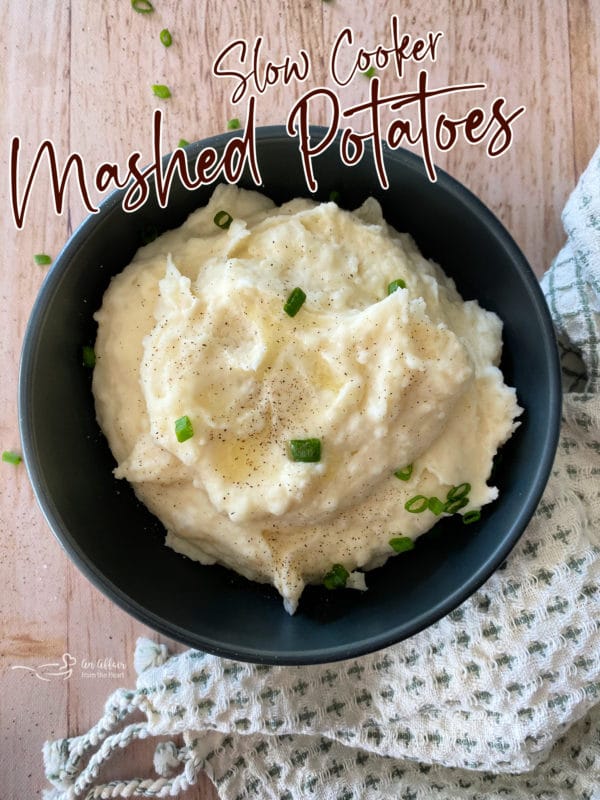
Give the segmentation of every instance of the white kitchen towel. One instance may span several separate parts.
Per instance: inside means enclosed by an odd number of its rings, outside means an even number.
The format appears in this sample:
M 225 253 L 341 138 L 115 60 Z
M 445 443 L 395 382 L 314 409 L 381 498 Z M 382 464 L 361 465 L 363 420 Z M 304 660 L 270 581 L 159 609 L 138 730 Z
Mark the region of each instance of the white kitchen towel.
M 600 797 L 600 148 L 568 201 L 562 218 L 569 239 L 542 282 L 560 339 L 565 391 L 562 430 L 550 481 L 532 521 L 508 559 L 477 593 L 439 622 L 409 640 L 373 654 L 349 661 L 310 667 L 272 667 L 235 662 L 192 650 L 170 658 L 165 645 L 139 640 L 134 662 L 139 675 L 135 690 L 120 690 L 108 700 L 103 718 L 88 734 L 45 744 L 46 775 L 55 787 L 46 793 L 47 799 L 175 796 L 194 782 L 200 769 L 206 769 L 224 800 L 338 800 L 487 798 L 595 800 Z M 133 739 L 161 735 L 176 737 L 157 746 L 154 777 L 97 784 L 98 772 L 115 748 L 125 746 Z

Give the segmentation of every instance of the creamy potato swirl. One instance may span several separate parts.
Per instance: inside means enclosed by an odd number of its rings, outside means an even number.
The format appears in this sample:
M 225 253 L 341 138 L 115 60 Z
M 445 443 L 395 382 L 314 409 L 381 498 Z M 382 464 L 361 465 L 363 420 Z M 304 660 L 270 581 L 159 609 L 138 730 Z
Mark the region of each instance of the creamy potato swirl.
M 519 411 L 514 390 L 505 385 L 499 368 L 502 322 L 474 301 L 463 302 L 452 282 L 437 265 L 422 257 L 412 239 L 386 225 L 376 200 L 370 199 L 352 213 L 334 204 L 297 199 L 278 207 L 260 194 L 221 184 L 206 207 L 194 212 L 181 227 L 140 249 L 130 265 L 111 282 L 99 311 L 93 388 L 98 419 L 118 463 L 115 475 L 131 482 L 140 498 L 166 526 L 168 546 L 205 564 L 220 562 L 253 580 L 274 583 L 292 613 L 306 583 L 320 582 L 333 564 L 342 564 L 360 587 L 355 571 L 381 565 L 393 552 L 388 540 L 394 537 L 416 538 L 440 518 L 431 510 L 413 514 L 404 507 L 413 496 L 445 498 L 455 485 L 470 483 L 469 500 L 461 514 L 495 500 L 498 491 L 487 484 L 495 452 L 513 432 Z M 291 458 L 290 440 L 318 438 L 322 453 L 319 462 L 303 463 Z M 307 296 L 296 316 L 286 315 L 283 304 L 296 286 Z M 194 435 L 179 442 L 174 421 L 187 416 Z M 224 230 L 213 219 L 223 210 L 233 218 Z M 394 471 L 412 465 L 410 479 L 398 480 Z M 388 294 L 389 283 L 401 279 L 401 287 Z

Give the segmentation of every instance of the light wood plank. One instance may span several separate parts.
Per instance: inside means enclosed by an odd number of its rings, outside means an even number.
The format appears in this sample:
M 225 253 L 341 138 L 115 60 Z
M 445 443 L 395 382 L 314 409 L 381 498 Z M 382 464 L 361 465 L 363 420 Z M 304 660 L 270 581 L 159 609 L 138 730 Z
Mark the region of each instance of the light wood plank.
M 0 88 L 0 141 L 3 155 L 0 161 L 0 191 L 2 258 L 0 266 L 2 311 L 0 325 L 2 377 L 0 384 L 0 432 L 2 449 L 20 450 L 17 419 L 17 371 L 22 339 L 32 304 L 47 270 L 33 264 L 32 255 L 43 251 L 55 256 L 69 234 L 68 216 L 56 217 L 47 207 L 48 180 L 38 180 L 25 228 L 18 233 L 11 221 L 8 187 L 8 145 L 13 136 L 21 136 L 24 161 L 30 160 L 40 141 L 47 136 L 65 151 L 68 146 L 68 128 L 63 124 L 68 112 L 69 50 L 56 49 L 56 40 L 69 41 L 69 9 L 65 4 L 55 8 L 26 0 L 19 4 L 3 4 L 2 77 Z M 24 468 L 1 464 L 0 497 L 0 726 L 0 781 L 2 795 L 8 798 L 30 797 L 44 782 L 40 754 L 43 741 L 50 736 L 60 736 L 67 729 L 67 684 L 41 681 L 30 672 L 13 666 L 30 667 L 57 660 L 67 649 L 67 599 L 63 591 L 68 562 L 45 525 L 35 503 Z M 35 18 L 36 24 L 23 24 Z
M 581 174 L 599 143 L 598 138 L 600 125 L 600 4 L 594 0 L 569 0 L 568 6 L 570 73 L 573 101 L 571 105 L 574 133 L 574 165 L 576 177 Z
M 452 83 L 468 80 L 483 81 L 487 86 L 485 93 L 487 103 L 498 97 L 506 97 L 506 108 L 512 110 L 525 105 L 526 111 L 513 123 L 514 139 L 509 151 L 494 160 L 462 141 L 450 154 L 449 171 L 469 187 L 496 213 L 520 246 L 537 275 L 541 276 L 562 244 L 564 237 L 560 223 L 560 212 L 575 180 L 571 158 L 573 144 L 567 7 L 564 3 L 463 3 L 461 9 L 452 13 L 448 37 L 463 58 L 453 58 Z

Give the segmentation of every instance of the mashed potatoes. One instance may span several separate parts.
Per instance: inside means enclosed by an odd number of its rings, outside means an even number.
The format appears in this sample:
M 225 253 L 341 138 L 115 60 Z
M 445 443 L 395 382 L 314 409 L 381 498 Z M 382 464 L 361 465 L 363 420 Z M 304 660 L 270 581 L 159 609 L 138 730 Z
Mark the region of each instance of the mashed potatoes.
M 259 194 L 219 185 L 207 207 L 194 212 L 180 228 L 140 249 L 131 264 L 112 281 L 99 312 L 93 385 L 98 419 L 118 463 L 115 475 L 132 483 L 138 496 L 166 526 L 168 546 L 205 564 L 221 563 L 253 580 L 274 583 L 292 613 L 306 583 L 320 582 L 335 564 L 352 574 L 349 585 L 361 586 L 359 572 L 382 564 L 394 552 L 389 539 L 414 540 L 447 512 L 467 513 L 497 498 L 497 489 L 486 484 L 497 448 L 512 434 L 519 411 L 514 390 L 505 386 L 498 365 L 501 349 L 501 321 L 474 301 L 464 302 L 438 266 L 422 257 L 411 238 L 388 227 L 373 199 L 354 212 L 298 199 L 279 208 Z M 319 440 L 319 461 L 294 461 L 291 440 Z M 296 286 L 306 294 L 305 302 L 293 317 L 283 307 Z M 449 492 L 469 500 L 444 506 Z M 176 420 L 187 432 L 177 437 Z

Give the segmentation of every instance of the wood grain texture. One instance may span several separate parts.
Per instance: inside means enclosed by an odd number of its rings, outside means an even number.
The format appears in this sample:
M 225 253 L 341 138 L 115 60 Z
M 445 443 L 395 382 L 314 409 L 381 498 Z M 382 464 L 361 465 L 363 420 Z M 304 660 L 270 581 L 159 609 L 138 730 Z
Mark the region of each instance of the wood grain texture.
M 515 122 L 512 150 L 495 160 L 462 140 L 448 154 L 436 153 L 436 163 L 461 180 L 498 214 L 540 276 L 564 241 L 559 213 L 598 142 L 600 79 L 600 4 L 592 0 L 503 0 L 417 0 L 353 3 L 321 0 L 236 2 L 155 0 L 155 14 L 134 14 L 129 3 L 85 0 L 50 4 L 37 0 L 3 1 L 2 8 L 0 152 L 0 222 L 3 246 L 2 273 L 0 428 L 2 449 L 19 449 L 16 400 L 18 363 L 23 333 L 45 270 L 33 264 L 32 253 L 47 252 L 54 256 L 86 213 L 78 193 L 69 188 L 65 213 L 57 217 L 50 203 L 47 176 L 37 179 L 24 228 L 17 232 L 10 215 L 8 155 L 11 137 L 21 136 L 23 164 L 29 164 L 41 140 L 51 138 L 62 161 L 72 151 L 80 152 L 91 175 L 97 164 L 108 159 L 122 164 L 134 149 L 150 154 L 152 110 L 164 109 L 164 150 L 169 151 L 182 137 L 191 140 L 222 132 L 231 116 L 245 119 L 246 103 L 232 104 L 233 80 L 210 76 L 213 58 L 231 40 L 242 38 L 251 44 L 262 35 L 264 56 L 276 61 L 305 48 L 311 55 L 312 74 L 306 85 L 274 86 L 257 103 L 257 124 L 284 124 L 295 99 L 307 88 L 322 85 L 335 89 L 344 108 L 365 98 L 368 82 L 360 76 L 345 88 L 334 87 L 328 69 L 331 46 L 342 28 L 351 25 L 357 46 L 390 45 L 390 15 L 398 14 L 402 29 L 414 37 L 443 31 L 435 63 L 425 62 L 431 86 L 484 81 L 476 101 L 484 107 L 501 95 L 510 109 L 525 104 L 527 113 Z M 159 637 L 106 600 L 72 565 L 50 533 L 36 505 L 24 468 L 3 464 L 0 485 L 0 784 L 3 798 L 39 797 L 44 784 L 40 752 L 44 740 L 85 731 L 99 716 L 107 696 L 116 687 L 135 685 L 131 657 L 137 636 Z M 145 742 L 118 756 L 108 777 L 151 776 L 154 743 Z M 78 661 L 69 679 L 42 680 L 28 669 L 59 661 L 66 652 Z M 383 92 L 414 88 L 420 66 L 408 63 L 401 82 L 390 69 L 378 72 Z M 184 796 L 189 800 L 216 800 L 218 794 L 206 776 Z M 126 665 L 104 676 L 81 665 L 106 658 Z M 447 100 L 448 113 L 463 114 L 471 101 L 457 96 Z M 168 84 L 173 97 L 163 102 L 151 93 L 152 83 Z M 173 33 L 173 46 L 165 50 L 157 36 L 165 26 Z M 315 105 L 314 123 L 328 124 L 328 108 Z M 367 118 L 351 121 L 365 132 Z M 387 125 L 393 116 L 386 110 L 381 117 Z
M 598 133 L 600 129 L 600 4 L 594 0 L 570 0 L 568 5 L 570 72 L 571 89 L 573 97 L 570 105 L 574 142 L 574 168 L 576 175 L 581 173 L 598 145 Z

